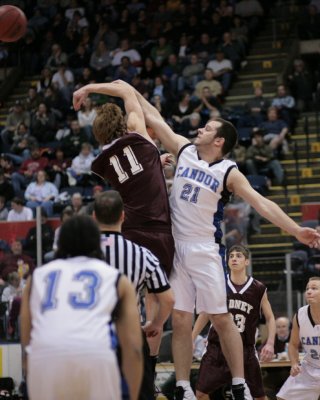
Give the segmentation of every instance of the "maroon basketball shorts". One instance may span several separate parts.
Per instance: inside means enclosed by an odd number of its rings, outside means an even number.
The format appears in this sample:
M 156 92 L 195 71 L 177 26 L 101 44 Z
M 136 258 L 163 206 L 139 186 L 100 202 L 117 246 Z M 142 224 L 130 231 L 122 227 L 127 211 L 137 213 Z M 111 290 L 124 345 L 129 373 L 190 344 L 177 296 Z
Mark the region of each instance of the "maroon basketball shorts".
M 209 343 L 205 354 L 203 355 L 200 366 L 198 380 L 196 385 L 196 389 L 203 393 L 210 394 L 210 393 L 227 384 L 231 384 L 232 378 L 230 371 L 223 354 L 220 345 L 215 343 Z M 245 379 L 251 393 L 252 397 L 261 397 L 265 396 L 262 382 L 261 371 L 258 359 L 254 347 L 250 346 L 251 347 L 244 347 L 244 363 Z
M 129 240 L 135 243 L 148 249 L 159 259 L 161 266 L 166 273 L 168 278 L 172 269 L 174 253 L 174 240 L 171 233 L 167 232 L 147 231 L 142 231 L 130 229 L 123 231 L 124 237 Z

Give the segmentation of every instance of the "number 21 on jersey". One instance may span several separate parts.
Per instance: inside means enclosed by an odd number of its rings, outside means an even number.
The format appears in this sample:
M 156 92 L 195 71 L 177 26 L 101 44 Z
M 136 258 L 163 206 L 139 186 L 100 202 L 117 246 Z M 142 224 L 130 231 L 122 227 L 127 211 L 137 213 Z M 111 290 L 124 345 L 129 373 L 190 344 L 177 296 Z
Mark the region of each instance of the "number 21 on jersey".
M 127 146 L 123 148 L 123 152 L 124 154 L 127 158 L 130 165 L 130 170 L 132 175 L 135 175 L 143 171 L 143 167 L 142 166 L 138 161 L 131 147 L 132 146 Z M 118 176 L 119 182 L 122 183 L 129 179 L 129 175 L 128 174 L 123 168 L 120 163 L 119 158 L 115 155 L 111 157 L 110 158 L 110 163 L 114 168 Z
M 199 191 L 200 193 L 200 187 L 196 186 L 195 188 L 193 185 L 189 184 L 185 184 L 183 187 L 180 197 L 182 200 L 187 201 L 193 203 L 197 203 L 198 199 Z

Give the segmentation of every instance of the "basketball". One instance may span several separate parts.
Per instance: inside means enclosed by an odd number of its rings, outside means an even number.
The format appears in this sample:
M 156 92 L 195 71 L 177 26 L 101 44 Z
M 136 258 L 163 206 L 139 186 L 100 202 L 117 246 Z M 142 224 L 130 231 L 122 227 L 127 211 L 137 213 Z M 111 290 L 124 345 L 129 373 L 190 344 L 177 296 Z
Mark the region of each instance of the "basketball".
M 0 7 L 0 40 L 4 42 L 13 42 L 19 39 L 25 34 L 27 26 L 27 18 L 22 10 L 14 6 L 9 5 L 5 5 Z

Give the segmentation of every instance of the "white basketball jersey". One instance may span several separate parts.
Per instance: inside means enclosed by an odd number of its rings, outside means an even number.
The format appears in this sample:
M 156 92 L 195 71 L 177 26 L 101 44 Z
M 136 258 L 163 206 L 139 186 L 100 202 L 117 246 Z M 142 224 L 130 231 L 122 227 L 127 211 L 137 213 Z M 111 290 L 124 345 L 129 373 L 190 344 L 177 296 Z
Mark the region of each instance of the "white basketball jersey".
M 297 318 L 298 318 L 300 340 L 302 344 L 303 348 L 305 352 L 304 360 L 315 368 L 320 368 L 320 325 L 316 325 L 313 320 L 310 309 L 310 305 L 306 305 L 298 310 Z
M 32 279 L 30 302 L 32 321 L 31 339 L 29 351 L 37 350 L 45 352 L 53 352 L 58 353 L 64 350 L 65 353 L 72 352 L 83 353 L 110 352 L 112 347 L 111 315 L 118 301 L 117 285 L 120 274 L 117 270 L 108 266 L 105 262 L 82 256 L 68 259 L 61 259 L 55 260 L 35 270 Z
M 183 147 L 180 151 L 170 198 L 171 214 L 173 229 L 173 234 L 176 239 L 185 240 L 200 240 L 204 238 L 208 239 L 212 238 L 219 244 L 222 238 L 221 223 L 223 216 L 224 206 L 229 201 L 230 193 L 226 187 L 226 180 L 229 173 L 232 168 L 236 167 L 236 163 L 230 160 L 223 159 L 213 163 L 209 164 L 205 161 L 200 159 L 195 145 L 190 144 Z

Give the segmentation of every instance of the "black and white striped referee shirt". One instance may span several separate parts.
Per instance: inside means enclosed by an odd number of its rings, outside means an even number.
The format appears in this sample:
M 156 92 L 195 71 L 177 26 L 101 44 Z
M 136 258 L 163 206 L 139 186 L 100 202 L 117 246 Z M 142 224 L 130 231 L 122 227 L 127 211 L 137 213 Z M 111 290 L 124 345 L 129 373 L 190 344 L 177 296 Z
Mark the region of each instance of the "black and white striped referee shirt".
M 141 295 L 145 285 L 149 293 L 160 293 L 169 289 L 170 287 L 167 277 L 165 273 L 160 266 L 158 258 L 153 255 L 153 253 L 144 247 L 138 245 L 124 238 L 122 234 L 118 232 L 112 232 L 101 232 L 101 247 L 105 255 L 105 259 L 108 264 L 117 269 L 122 273 L 127 276 L 134 286 L 138 296 Z

